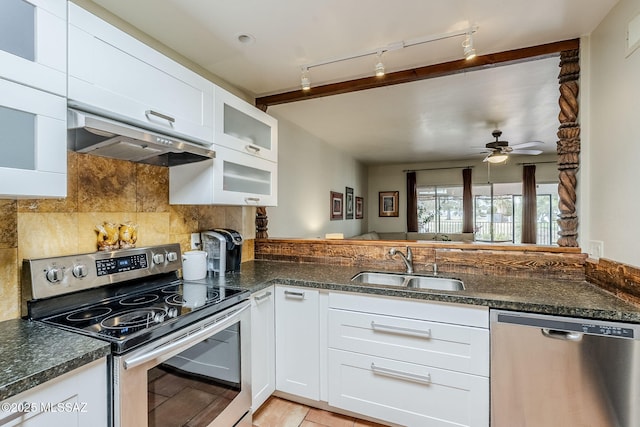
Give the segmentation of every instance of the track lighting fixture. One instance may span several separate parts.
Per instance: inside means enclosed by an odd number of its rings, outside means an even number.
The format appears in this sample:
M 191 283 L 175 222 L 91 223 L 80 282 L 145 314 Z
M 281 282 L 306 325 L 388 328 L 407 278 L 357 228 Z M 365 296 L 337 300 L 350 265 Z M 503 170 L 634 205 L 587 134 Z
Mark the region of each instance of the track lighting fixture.
M 309 69 L 320 66 L 334 63 L 363 57 L 371 55 L 377 55 L 377 60 L 374 67 L 375 77 L 385 76 L 386 70 L 381 58 L 384 53 L 430 42 L 461 36 L 466 36 L 465 40 L 462 44 L 464 51 L 464 57 L 468 60 L 476 57 L 476 53 L 473 43 L 472 35 L 477 31 L 478 27 L 475 26 L 459 31 L 428 36 L 411 40 L 392 43 L 386 46 L 368 50 L 348 55 L 343 55 L 312 63 L 305 64 L 301 66 L 301 87 L 303 91 L 307 91 L 311 89 L 311 83 L 309 75 Z
M 376 77 L 381 77 L 385 75 L 385 68 L 383 63 L 381 59 L 382 54 L 381 50 L 377 55 L 377 61 L 374 68 Z
M 473 46 L 473 39 L 472 32 L 467 32 L 465 40 L 462 44 L 464 51 L 464 56 L 466 60 L 470 60 L 476 57 L 476 52 L 474 47 Z
M 309 76 L 308 67 L 303 67 L 301 73 L 301 87 L 303 91 L 307 91 L 311 89 L 311 84 Z

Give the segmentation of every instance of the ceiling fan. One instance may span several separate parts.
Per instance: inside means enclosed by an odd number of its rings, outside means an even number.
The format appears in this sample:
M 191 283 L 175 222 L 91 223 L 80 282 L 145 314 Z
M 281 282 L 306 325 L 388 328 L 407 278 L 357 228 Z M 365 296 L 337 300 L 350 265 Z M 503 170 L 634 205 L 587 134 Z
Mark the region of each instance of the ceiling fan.
M 492 133 L 492 135 L 496 140 L 485 144 L 487 155 L 482 162 L 497 163 L 501 163 L 507 160 L 509 154 L 530 155 L 538 155 L 542 153 L 542 150 L 536 149 L 525 149 L 530 147 L 534 147 L 544 144 L 540 141 L 531 141 L 511 146 L 510 147 L 508 141 L 500 140 L 499 139 L 503 132 L 496 128 Z

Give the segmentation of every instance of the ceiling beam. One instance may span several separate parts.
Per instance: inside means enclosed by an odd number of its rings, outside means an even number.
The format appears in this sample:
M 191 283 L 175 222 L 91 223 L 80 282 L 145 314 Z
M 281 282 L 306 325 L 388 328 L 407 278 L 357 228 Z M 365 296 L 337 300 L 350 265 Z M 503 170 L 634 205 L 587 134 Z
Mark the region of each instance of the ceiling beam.
M 265 112 L 269 106 L 334 95 L 398 84 L 455 74 L 462 72 L 473 71 L 558 55 L 563 51 L 577 49 L 581 46 L 579 39 L 568 40 L 479 56 L 471 60 L 464 59 L 406 70 L 388 73 L 381 77 L 372 76 L 313 87 L 307 91 L 297 90 L 256 98 L 255 105 Z

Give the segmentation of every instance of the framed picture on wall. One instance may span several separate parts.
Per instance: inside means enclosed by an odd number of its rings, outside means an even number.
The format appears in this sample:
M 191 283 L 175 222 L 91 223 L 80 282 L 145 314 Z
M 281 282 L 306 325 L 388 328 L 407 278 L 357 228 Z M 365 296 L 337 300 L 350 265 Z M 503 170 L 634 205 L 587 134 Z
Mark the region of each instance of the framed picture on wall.
M 343 194 L 338 192 L 330 191 L 330 220 L 343 220 Z
M 358 219 L 363 219 L 363 198 L 361 197 L 355 197 L 355 218 Z
M 345 205 L 345 218 L 348 219 L 353 219 L 354 217 L 354 192 L 353 188 L 347 187 L 345 189 L 346 198 Z
M 398 203 L 399 193 L 398 191 L 387 191 L 383 192 L 379 192 L 379 217 L 398 217 L 399 215 Z

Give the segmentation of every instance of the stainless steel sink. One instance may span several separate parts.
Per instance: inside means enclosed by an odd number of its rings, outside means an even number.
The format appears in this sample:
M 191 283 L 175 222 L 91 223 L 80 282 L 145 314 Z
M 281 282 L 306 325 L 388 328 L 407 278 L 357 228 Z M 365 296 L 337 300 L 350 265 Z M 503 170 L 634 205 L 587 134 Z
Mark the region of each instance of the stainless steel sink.
M 370 272 L 366 271 L 356 274 L 350 281 L 358 283 L 366 283 L 376 285 L 382 285 L 402 287 L 417 289 L 426 289 L 437 290 L 456 291 L 465 290 L 463 282 L 457 279 L 430 276 L 426 275 L 400 273 L 384 272 Z
M 405 286 L 406 278 L 405 274 L 396 273 L 374 272 L 360 272 L 351 279 L 352 282 L 361 283 L 365 283 L 381 285 Z
M 415 276 L 410 276 L 406 285 L 408 288 L 431 289 L 437 290 L 458 291 L 465 289 L 462 281 L 455 279 L 437 277 Z

